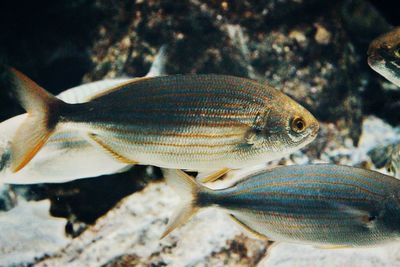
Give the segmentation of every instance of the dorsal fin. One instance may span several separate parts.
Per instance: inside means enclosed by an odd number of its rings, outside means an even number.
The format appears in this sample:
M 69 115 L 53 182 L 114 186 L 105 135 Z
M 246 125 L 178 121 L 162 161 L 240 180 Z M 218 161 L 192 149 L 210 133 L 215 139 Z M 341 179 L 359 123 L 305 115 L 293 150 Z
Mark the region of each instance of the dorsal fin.
M 110 87 L 110 88 L 103 91 L 90 97 L 89 101 L 92 101 L 99 98 L 126 87 L 126 86 L 135 84 L 136 83 L 141 82 L 145 80 L 152 79 L 152 77 L 142 77 L 140 78 L 134 78 L 122 83 L 115 86 Z

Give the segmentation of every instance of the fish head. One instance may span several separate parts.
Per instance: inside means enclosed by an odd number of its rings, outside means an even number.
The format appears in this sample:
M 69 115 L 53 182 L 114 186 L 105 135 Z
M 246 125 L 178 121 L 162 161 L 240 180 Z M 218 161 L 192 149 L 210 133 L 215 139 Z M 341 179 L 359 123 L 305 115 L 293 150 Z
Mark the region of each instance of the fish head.
M 380 36 L 371 42 L 368 51 L 368 63 L 370 67 L 383 76 L 388 80 L 398 86 L 400 86 L 400 26 L 391 31 Z
M 313 141 L 317 136 L 319 128 L 319 124 L 316 118 L 306 109 L 288 96 L 282 94 L 282 95 L 278 97 L 277 101 L 270 105 L 267 109 L 266 115 L 264 119 L 264 128 L 261 132 L 265 141 L 265 145 L 271 148 L 275 152 L 284 152 L 291 153 L 303 147 Z

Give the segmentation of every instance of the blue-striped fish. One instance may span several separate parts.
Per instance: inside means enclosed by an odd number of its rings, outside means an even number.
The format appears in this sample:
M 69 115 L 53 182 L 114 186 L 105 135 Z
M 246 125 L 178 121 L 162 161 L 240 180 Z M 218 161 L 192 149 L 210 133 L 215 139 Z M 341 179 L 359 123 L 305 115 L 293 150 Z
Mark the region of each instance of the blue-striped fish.
M 53 135 L 49 139 L 47 143 L 27 166 L 17 173 L 13 173 L 10 168 L 11 162 L 11 145 L 12 139 L 18 129 L 26 118 L 28 114 L 24 114 L 8 119 L 0 124 L 0 182 L 15 184 L 48 183 L 60 183 L 82 178 L 95 177 L 124 171 L 129 169 L 132 165 L 115 160 L 112 156 L 95 146 L 94 146 L 83 137 L 79 131 L 65 129 L 60 131 L 55 131 Z M 82 103 L 90 101 L 93 97 L 111 88 L 125 83 L 134 78 L 120 78 L 116 79 L 104 80 L 81 85 L 67 90 L 56 96 L 63 101 L 72 104 Z M 165 66 L 167 54 L 164 47 L 162 47 L 156 57 L 146 77 L 163 75 Z
M 11 76 L 18 99 L 24 108 L 28 111 L 29 117 L 17 132 L 11 144 L 12 170 L 16 172 L 24 167 L 47 141 L 55 130 L 59 131 L 65 129 L 78 131 L 90 141 L 123 163 L 153 165 L 161 167 L 205 171 L 240 168 L 278 158 L 299 149 L 313 140 L 317 134 L 319 125 L 316 119 L 304 108 L 286 95 L 271 87 L 248 79 L 221 75 L 180 75 L 138 79 L 124 84 L 99 95 L 87 103 L 74 105 L 68 104 L 56 98 L 18 71 L 13 70 Z
M 164 236 L 191 217 L 198 209 L 214 206 L 222 209 L 229 213 L 233 219 L 258 236 L 276 241 L 312 244 L 317 246 L 344 247 L 368 246 L 400 239 L 400 181 L 392 177 L 373 171 L 351 167 L 325 164 L 312 165 L 279 167 L 271 170 L 263 170 L 250 174 L 233 186 L 222 190 L 212 190 L 199 184 L 184 172 L 177 170 L 163 170 L 168 184 L 176 190 L 183 200 L 178 211 L 170 222 Z
M 372 69 L 373 69 L 384 77 L 391 82 L 400 87 L 400 27 L 396 27 L 391 31 L 380 36 L 371 42 L 368 51 L 368 62 Z

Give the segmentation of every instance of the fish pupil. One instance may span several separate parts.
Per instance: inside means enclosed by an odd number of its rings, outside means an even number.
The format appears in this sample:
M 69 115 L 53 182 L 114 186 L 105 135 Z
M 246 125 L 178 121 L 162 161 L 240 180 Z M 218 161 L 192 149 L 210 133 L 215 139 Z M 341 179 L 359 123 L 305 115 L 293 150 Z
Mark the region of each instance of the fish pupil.
M 300 120 L 298 121 L 297 121 L 296 125 L 299 130 L 302 130 L 304 127 L 304 123 Z

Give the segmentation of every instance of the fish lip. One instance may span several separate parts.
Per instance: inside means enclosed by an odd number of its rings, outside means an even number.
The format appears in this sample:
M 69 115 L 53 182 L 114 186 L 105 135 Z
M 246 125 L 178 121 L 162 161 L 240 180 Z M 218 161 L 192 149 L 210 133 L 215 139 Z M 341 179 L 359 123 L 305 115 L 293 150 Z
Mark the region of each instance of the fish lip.
M 368 57 L 367 60 L 369 65 L 371 66 L 379 64 L 383 64 L 385 61 L 380 55 L 373 53 L 369 54 L 368 53 Z

